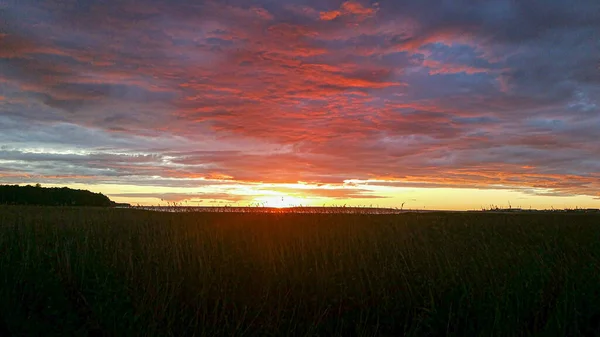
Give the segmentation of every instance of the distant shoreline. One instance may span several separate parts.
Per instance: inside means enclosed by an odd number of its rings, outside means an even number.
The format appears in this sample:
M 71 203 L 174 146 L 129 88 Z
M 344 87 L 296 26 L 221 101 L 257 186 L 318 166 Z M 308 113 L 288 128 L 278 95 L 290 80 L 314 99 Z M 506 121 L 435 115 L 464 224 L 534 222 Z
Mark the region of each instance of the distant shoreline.
M 280 208 L 272 207 L 242 207 L 226 206 L 222 207 L 216 206 L 139 206 L 121 207 L 117 206 L 116 208 L 123 208 L 163 212 L 199 212 L 222 213 L 283 213 L 306 214 L 395 214 L 418 213 L 476 213 L 497 214 L 562 213 L 600 213 L 600 209 L 581 209 L 551 210 L 523 209 L 503 209 L 481 210 L 435 210 L 413 209 L 380 208 L 368 207 L 304 207 L 306 206 Z

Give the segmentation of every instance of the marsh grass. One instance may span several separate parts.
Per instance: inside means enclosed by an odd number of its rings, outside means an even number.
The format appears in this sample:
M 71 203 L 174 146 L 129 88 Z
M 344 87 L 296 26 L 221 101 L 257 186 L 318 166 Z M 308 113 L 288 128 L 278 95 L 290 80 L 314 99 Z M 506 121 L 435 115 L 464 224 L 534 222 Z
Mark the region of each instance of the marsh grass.
M 22 336 L 219 336 L 591 336 L 600 334 L 600 216 L 580 214 L 525 214 L 439 213 L 391 215 L 168 213 L 121 209 L 1 207 L 0 218 L 0 335 Z

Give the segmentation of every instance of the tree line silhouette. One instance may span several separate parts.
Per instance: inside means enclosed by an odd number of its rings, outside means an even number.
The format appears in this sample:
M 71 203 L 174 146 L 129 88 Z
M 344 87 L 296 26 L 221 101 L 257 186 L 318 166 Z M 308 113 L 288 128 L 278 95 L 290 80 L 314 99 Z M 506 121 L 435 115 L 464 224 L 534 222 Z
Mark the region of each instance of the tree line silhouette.
M 96 193 L 86 190 L 76 190 L 65 187 L 59 188 L 48 188 L 42 187 L 38 183 L 36 186 L 26 185 L 28 186 L 10 185 L 0 185 L 0 204 L 7 205 L 29 205 L 52 206 L 96 206 L 105 207 L 116 206 L 117 204 L 101 193 Z

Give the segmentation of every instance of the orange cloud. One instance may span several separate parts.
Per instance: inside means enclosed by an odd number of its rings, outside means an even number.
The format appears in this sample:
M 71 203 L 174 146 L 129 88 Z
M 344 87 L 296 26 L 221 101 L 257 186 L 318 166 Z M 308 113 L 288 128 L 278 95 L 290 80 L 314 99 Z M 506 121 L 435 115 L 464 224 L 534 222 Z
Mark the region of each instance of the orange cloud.
M 464 72 L 464 73 L 469 74 L 486 73 L 490 72 L 490 69 L 465 65 L 446 63 L 433 60 L 428 59 L 424 60 L 422 65 L 431 69 L 429 72 L 431 75 L 440 74 L 452 74 Z
M 450 28 L 443 30 L 435 31 L 427 34 L 419 35 L 405 39 L 399 44 L 400 50 L 413 52 L 418 51 L 421 47 L 431 43 L 440 43 L 451 46 L 456 43 L 467 44 L 475 44 L 474 34 L 464 27 L 457 28 Z
M 323 20 L 328 21 L 333 20 L 343 14 L 342 13 L 342 12 L 338 10 L 332 10 L 334 11 L 325 12 L 321 12 L 320 15 L 321 20 Z
M 183 206 L 187 206 L 186 201 L 191 201 L 192 205 L 196 202 L 203 202 L 222 201 L 231 203 L 235 203 L 243 201 L 248 201 L 252 200 L 252 196 L 239 195 L 227 193 L 114 193 L 108 195 L 111 197 L 123 197 L 132 199 L 137 198 L 147 199 L 145 198 L 159 199 L 165 202 L 170 202 L 183 203 Z
M 360 20 L 363 20 L 373 16 L 377 13 L 378 9 L 379 8 L 375 6 L 371 7 L 364 7 L 359 1 L 345 1 L 338 10 L 334 10 L 320 13 L 320 19 L 326 21 L 330 21 L 343 16 L 352 16 Z

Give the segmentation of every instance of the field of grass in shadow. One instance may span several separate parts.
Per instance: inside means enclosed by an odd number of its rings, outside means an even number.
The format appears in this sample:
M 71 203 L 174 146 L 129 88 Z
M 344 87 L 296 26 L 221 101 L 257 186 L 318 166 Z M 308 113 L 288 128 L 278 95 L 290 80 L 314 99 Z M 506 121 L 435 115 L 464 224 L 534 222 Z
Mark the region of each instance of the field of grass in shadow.
M 14 336 L 61 336 L 65 335 L 114 336 L 433 336 L 593 336 L 599 334 L 600 294 L 600 216 L 581 214 L 523 214 L 435 213 L 394 215 L 167 213 L 122 209 L 1 207 L 0 218 L 0 328 Z

